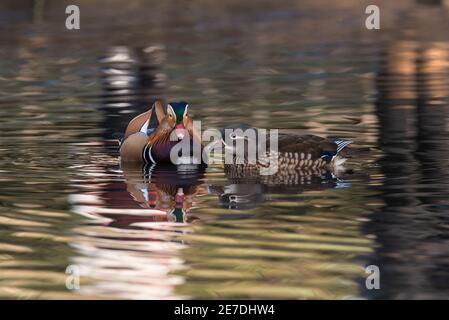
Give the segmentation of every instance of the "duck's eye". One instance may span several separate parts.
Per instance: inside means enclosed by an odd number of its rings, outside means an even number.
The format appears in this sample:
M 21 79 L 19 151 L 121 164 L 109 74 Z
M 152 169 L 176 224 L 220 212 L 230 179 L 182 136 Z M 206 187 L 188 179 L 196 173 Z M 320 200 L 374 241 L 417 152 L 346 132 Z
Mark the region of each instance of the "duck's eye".
M 232 140 L 233 138 L 233 140 L 237 138 L 237 134 L 233 132 L 231 133 L 229 134 L 231 135 L 229 135 Z

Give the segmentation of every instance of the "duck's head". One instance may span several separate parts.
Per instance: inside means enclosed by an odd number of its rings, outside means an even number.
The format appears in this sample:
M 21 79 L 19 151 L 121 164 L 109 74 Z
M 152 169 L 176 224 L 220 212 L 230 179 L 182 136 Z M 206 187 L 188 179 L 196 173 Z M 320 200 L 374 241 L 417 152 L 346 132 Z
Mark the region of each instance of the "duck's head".
M 214 141 L 210 142 L 205 148 L 206 153 L 210 152 L 219 145 L 223 147 L 226 154 L 230 154 L 235 157 L 246 157 L 250 146 L 253 147 L 257 146 L 258 140 L 258 130 L 246 124 L 231 124 L 233 125 L 228 125 L 219 130 L 220 134 L 219 139 L 215 138 Z
M 238 140 L 248 140 L 251 138 L 251 134 L 249 137 L 247 133 L 252 131 L 257 134 L 257 133 L 256 129 L 246 124 L 231 124 L 233 125 L 228 125 L 222 128 L 220 131 L 222 141 L 221 141 L 225 146 L 229 144 L 229 142 L 235 141 Z M 246 131 L 249 130 L 251 131 Z
M 257 144 L 257 129 L 254 128 L 246 124 L 234 124 L 223 127 L 220 131 L 221 137 L 221 142 L 227 151 L 231 151 L 235 154 L 237 152 L 236 147 L 239 141 L 243 141 L 246 144 Z
M 185 134 L 186 127 L 189 121 L 188 110 L 189 104 L 183 101 L 182 101 L 180 102 L 172 102 L 168 103 L 167 108 L 167 114 L 166 118 L 168 123 L 173 130 L 175 130 L 178 139 L 183 139 Z

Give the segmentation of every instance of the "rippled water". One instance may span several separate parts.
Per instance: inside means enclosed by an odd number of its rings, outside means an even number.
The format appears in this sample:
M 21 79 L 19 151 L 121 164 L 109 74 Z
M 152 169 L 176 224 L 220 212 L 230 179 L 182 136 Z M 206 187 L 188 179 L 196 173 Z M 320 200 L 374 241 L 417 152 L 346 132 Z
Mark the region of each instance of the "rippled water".
M 401 1 L 383 5 L 382 31 L 364 30 L 364 1 L 344 1 L 339 5 L 329 1 L 306 1 L 301 4 L 288 0 L 274 3 L 262 1 L 258 6 L 232 1 L 216 3 L 204 1 L 150 3 L 142 1 L 81 1 L 81 31 L 64 30 L 64 1 L 2 2 L 0 6 L 0 298 L 125 298 L 129 299 L 212 298 L 307 298 L 330 299 L 355 298 L 447 298 L 449 291 L 449 169 L 449 64 L 448 7 L 424 1 Z M 337 180 L 306 176 L 291 185 L 267 185 L 229 179 L 218 165 L 202 171 L 186 168 L 122 166 L 113 133 L 122 132 L 132 116 L 144 111 L 157 98 L 189 101 L 194 118 L 201 119 L 205 127 L 218 127 L 235 122 L 247 122 L 262 128 L 301 129 L 318 135 L 353 139 L 357 146 L 371 148 L 369 154 L 352 159 L 348 166 L 354 171 Z M 378 265 L 381 273 L 381 290 L 365 289 L 365 266 Z M 66 289 L 66 268 L 72 264 L 81 274 L 80 290 Z

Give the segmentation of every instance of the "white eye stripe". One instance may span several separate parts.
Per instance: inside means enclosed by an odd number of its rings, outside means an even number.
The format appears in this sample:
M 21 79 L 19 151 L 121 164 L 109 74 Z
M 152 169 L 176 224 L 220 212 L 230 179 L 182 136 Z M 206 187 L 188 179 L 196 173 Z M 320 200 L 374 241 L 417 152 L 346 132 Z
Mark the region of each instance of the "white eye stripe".
M 228 136 L 233 140 L 241 139 L 246 140 L 250 140 L 245 136 L 240 136 L 236 134 L 238 133 L 232 133 Z
M 185 117 L 188 111 L 188 109 L 189 105 L 187 103 L 185 109 L 183 116 L 184 117 Z
M 167 107 L 167 111 L 169 114 L 170 112 L 172 116 L 176 118 L 176 116 L 173 108 L 169 103 Z

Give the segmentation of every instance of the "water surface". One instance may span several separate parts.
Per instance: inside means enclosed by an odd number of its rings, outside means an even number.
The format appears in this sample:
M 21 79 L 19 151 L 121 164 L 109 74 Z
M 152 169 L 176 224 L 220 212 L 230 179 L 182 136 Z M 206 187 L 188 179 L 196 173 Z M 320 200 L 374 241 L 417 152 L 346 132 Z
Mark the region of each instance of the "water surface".
M 151 3 L 138 1 L 80 1 L 82 20 L 79 32 L 64 29 L 64 1 L 1 2 L 0 10 L 0 298 L 122 298 L 126 299 L 239 298 L 335 299 L 356 298 L 447 298 L 449 291 L 449 200 L 449 104 L 449 45 L 447 7 L 403 0 L 385 6 L 381 32 L 364 30 L 364 1 L 343 1 L 341 5 L 325 1 L 286 2 L 246 4 L 235 1 L 215 3 L 203 1 Z M 204 127 L 218 127 L 238 121 L 264 128 L 299 129 L 323 136 L 349 138 L 359 147 L 369 147 L 371 152 L 348 162 L 353 171 L 337 180 L 306 176 L 291 185 L 270 186 L 247 181 L 231 181 L 218 165 L 203 171 L 182 168 L 121 166 L 113 133 L 122 132 L 131 117 L 146 110 L 156 98 L 190 101 L 192 116 L 203 121 Z M 374 264 L 381 270 L 381 290 L 365 289 L 365 267 Z M 67 290 L 65 270 L 71 264 L 81 271 L 81 289 Z

